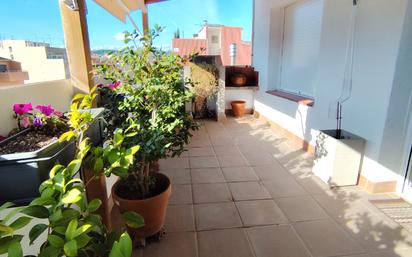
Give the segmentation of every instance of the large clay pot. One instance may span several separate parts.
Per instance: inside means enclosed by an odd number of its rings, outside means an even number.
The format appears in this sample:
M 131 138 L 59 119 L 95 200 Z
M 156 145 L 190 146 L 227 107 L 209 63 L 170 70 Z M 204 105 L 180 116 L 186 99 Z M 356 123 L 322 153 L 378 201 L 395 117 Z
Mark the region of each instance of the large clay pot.
M 244 86 L 246 83 L 247 79 L 246 75 L 245 75 L 241 73 L 236 73 L 231 76 L 231 81 L 234 86 Z
M 119 185 L 119 181 L 115 183 L 112 189 L 112 195 L 115 203 L 118 207 L 121 213 L 129 211 L 133 211 L 143 216 L 145 223 L 144 227 L 136 229 L 128 227 L 127 229 L 130 234 L 138 238 L 145 238 L 154 235 L 160 231 L 164 226 L 166 214 L 169 198 L 171 194 L 171 184 L 169 178 L 163 174 L 159 173 L 152 173 L 151 176 L 154 176 L 156 183 L 160 183 L 160 187 L 161 186 L 165 188 L 161 193 L 153 197 L 147 199 L 137 200 L 130 200 L 122 198 L 117 195 L 116 190 Z
M 246 102 L 241 100 L 236 100 L 238 101 L 232 101 L 231 103 L 233 114 L 236 117 L 242 117 L 245 113 L 245 106 Z

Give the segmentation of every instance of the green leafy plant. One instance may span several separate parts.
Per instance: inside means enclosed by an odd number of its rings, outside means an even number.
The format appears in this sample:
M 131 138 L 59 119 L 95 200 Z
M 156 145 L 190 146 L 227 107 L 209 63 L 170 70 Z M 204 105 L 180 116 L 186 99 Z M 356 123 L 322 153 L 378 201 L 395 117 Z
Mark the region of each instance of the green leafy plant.
M 100 207 L 101 202 L 98 198 L 88 202 L 85 196 L 86 184 L 80 179 L 78 175 L 87 155 L 93 150 L 85 133 L 94 119 L 93 115 L 89 110 L 95 97 L 94 88 L 90 94 L 79 94 L 74 97 L 68 117 L 71 130 L 63 134 L 59 140 L 75 141 L 77 150 L 75 157 L 67 166 L 56 164 L 51 170 L 48 179 L 42 183 L 39 189 L 40 196 L 32 201 L 29 206 L 15 208 L 6 215 L 0 222 L 0 254 L 8 253 L 12 257 L 23 256 L 23 250 L 21 246 L 21 240 L 25 235 L 21 235 L 18 231 L 29 224 L 34 217 L 41 222 L 30 228 L 29 237 L 31 245 L 42 235 L 46 234 L 46 240 L 42 242 L 38 253 L 38 257 L 66 256 L 70 257 L 77 256 L 130 256 L 132 245 L 130 237 L 125 233 L 107 230 L 100 217 L 95 211 Z M 125 216 L 127 224 L 133 227 L 143 226 L 143 219 L 137 213 L 130 213 Z M 9 202 L 0 206 L 0 211 L 12 206 Z M 116 147 L 120 147 L 120 142 L 116 141 Z M 128 161 L 133 162 L 131 156 Z
M 163 29 L 157 26 L 146 35 L 140 35 L 136 32 L 131 33 L 125 32 L 125 42 L 127 46 L 120 50 L 109 55 L 108 62 L 97 68 L 96 75 L 112 83 L 120 81 L 120 86 L 116 87 L 111 99 L 117 103 L 111 106 L 104 106 L 109 108 L 109 130 L 121 129 L 125 130 L 131 122 L 139 126 L 139 133 L 132 136 L 124 136 L 122 143 L 128 147 L 139 145 L 141 149 L 135 154 L 137 161 L 129 168 L 127 173 L 122 173 L 122 180 L 120 184 L 124 191 L 119 193 L 121 197 L 128 199 L 142 199 L 151 196 L 152 188 L 155 184 L 150 175 L 150 164 L 162 158 L 178 156 L 185 150 L 185 146 L 191 136 L 191 130 L 196 129 L 197 125 L 185 110 L 185 103 L 190 102 L 193 96 L 182 78 L 183 65 L 188 61 L 172 53 L 165 52 L 154 47 L 154 40 Z M 109 140 L 115 140 L 114 135 L 108 133 Z M 110 129 L 115 124 L 115 128 Z

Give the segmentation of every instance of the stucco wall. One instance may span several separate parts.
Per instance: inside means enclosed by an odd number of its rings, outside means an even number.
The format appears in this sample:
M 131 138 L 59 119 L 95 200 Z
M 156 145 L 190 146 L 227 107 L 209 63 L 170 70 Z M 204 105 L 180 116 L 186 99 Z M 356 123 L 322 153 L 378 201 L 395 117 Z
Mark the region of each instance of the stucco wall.
M 0 87 L 0 135 L 7 135 L 10 130 L 16 127 L 15 120 L 13 116 L 12 104 L 16 103 L 24 103 L 31 102 L 33 106 L 40 104 L 44 105 L 47 104 L 51 104 L 55 109 L 63 112 L 68 110 L 70 106 L 70 103 L 75 91 L 71 85 L 70 80 L 58 80 L 54 81 L 50 81 L 30 84 L 26 84 L 18 86 L 9 86 Z
M 279 80 L 283 27 L 283 8 L 295 0 L 255 0 L 253 51 L 253 64 L 260 73 L 260 91 L 256 94 L 254 104 L 257 111 L 314 145 L 318 130 L 334 128 L 336 121 L 333 115 L 329 115 L 330 110 L 334 114 L 334 103 L 340 95 L 344 76 L 346 42 L 349 32 L 350 16 L 352 5 L 352 0 L 324 0 L 324 11 L 318 67 L 315 76 L 315 91 L 314 95 L 315 103 L 313 107 L 307 107 L 285 99 L 266 94 L 266 90 L 279 88 Z M 379 162 L 388 110 L 398 55 L 404 20 L 407 0 L 364 0 L 359 1 L 356 31 L 354 68 L 352 97 L 343 106 L 343 128 L 362 137 L 367 140 L 366 151 L 361 174 L 372 180 L 377 181 L 394 180 L 401 171 L 393 167 L 388 167 Z

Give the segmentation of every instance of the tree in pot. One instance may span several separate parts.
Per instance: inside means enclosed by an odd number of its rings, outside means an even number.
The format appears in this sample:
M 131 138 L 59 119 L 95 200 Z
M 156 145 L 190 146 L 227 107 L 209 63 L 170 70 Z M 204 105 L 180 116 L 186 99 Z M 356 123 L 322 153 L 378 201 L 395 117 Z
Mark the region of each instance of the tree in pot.
M 116 101 L 111 111 L 117 115 L 109 115 L 109 127 L 113 125 L 118 126 L 111 130 L 126 129 L 122 126 L 135 126 L 139 128 L 138 134 L 119 136 L 108 134 L 108 140 L 115 143 L 120 142 L 128 147 L 136 145 L 141 146 L 136 156 L 137 161 L 128 169 L 122 169 L 108 170 L 108 174 L 113 173 L 121 177 L 112 190 L 115 201 L 121 211 L 134 211 L 144 216 L 145 224 L 143 228 L 128 230 L 140 239 L 159 233 L 164 225 L 167 204 L 171 191 L 170 180 L 163 174 L 150 172 L 150 165 L 162 158 L 179 156 L 185 150 L 185 146 L 191 136 L 191 130 L 197 129 L 197 125 L 185 111 L 185 103 L 191 101 L 193 97 L 192 93 L 186 88 L 182 78 L 183 64 L 187 61 L 176 55 L 159 50 L 153 45 L 153 41 L 163 29 L 157 27 L 146 35 L 141 36 L 135 32 L 131 33 L 125 33 L 125 43 L 132 42 L 134 43 L 110 55 L 108 62 L 97 69 L 97 74 L 110 82 L 116 82 L 120 85 L 114 89 L 117 93 L 112 95 L 112 101 Z M 101 154 L 94 157 L 94 162 L 111 162 L 111 156 L 100 151 Z

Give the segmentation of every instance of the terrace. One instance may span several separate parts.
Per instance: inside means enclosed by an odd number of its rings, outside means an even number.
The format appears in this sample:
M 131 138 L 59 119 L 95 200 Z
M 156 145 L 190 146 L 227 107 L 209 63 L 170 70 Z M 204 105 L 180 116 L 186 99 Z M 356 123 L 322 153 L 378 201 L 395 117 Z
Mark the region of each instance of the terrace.
M 412 256 L 412 232 L 411 223 L 398 223 L 377 208 L 370 200 L 389 200 L 398 198 L 397 194 L 370 194 L 356 186 L 331 189 L 312 174 L 313 157 L 283 135 L 274 131 L 268 123 L 250 116 L 239 119 L 233 119 L 220 123 L 205 121 L 203 126 L 194 136 L 189 147 L 189 152 L 180 158 L 161 161 L 160 170 L 171 178 L 173 185 L 173 192 L 170 200 L 166 222 L 166 236 L 162 241 L 149 244 L 143 249 L 135 249 L 134 256 L 154 257 L 167 256 L 207 257 L 212 256 L 263 257 L 280 256 L 301 257 L 305 256 L 400 257 Z
M 346 46 L 323 36 L 318 82 L 318 89 L 312 98 L 273 88 L 272 81 L 282 80 L 280 75 L 267 68 L 280 66 L 280 31 L 274 22 L 283 19 L 278 11 L 297 1 L 255 0 L 254 5 L 254 46 L 253 65 L 259 73 L 260 84 L 253 96 L 253 114 L 239 118 L 223 117 L 219 121 L 202 120 L 200 129 L 194 132 L 186 151 L 178 157 L 159 160 L 159 171 L 170 178 L 172 191 L 168 205 L 165 226 L 166 233 L 159 242 L 148 242 L 145 247 L 134 248 L 132 256 L 157 257 L 232 257 L 412 257 L 412 206 L 402 198 L 409 199 L 411 193 L 403 189 L 410 187 L 410 164 L 404 156 L 409 149 L 411 114 L 406 107 L 409 100 L 399 95 L 410 96 L 411 89 L 406 87 L 412 79 L 408 69 L 410 62 L 409 32 L 412 27 L 412 4 L 408 2 L 397 5 L 367 1 L 361 7 L 361 18 L 370 17 L 377 20 L 369 23 L 363 18 L 362 28 L 366 31 L 376 23 L 399 32 L 377 49 L 356 63 L 363 72 L 356 73 L 354 82 L 362 81 L 361 85 L 354 84 L 353 100 L 348 109 L 349 121 L 346 128 L 366 138 L 367 146 L 359 172 L 359 185 L 339 187 L 329 185 L 313 174 L 317 133 L 323 128 L 333 127 L 336 120 L 326 120 L 329 104 L 339 96 L 326 95 L 332 91 L 340 92 L 341 81 L 333 80 L 345 73 L 345 63 L 333 61 L 346 56 L 337 56 Z M 0 87 L 0 93 L 2 133 L 13 129 L 14 123 L 7 110 L 15 102 L 41 103 L 46 100 L 59 110 L 68 110 L 71 99 L 77 92 L 87 92 L 95 85 L 91 76 L 91 63 L 84 0 L 77 0 L 75 8 L 68 8 L 65 1 L 60 2 L 72 79 L 32 84 L 18 87 Z M 118 178 L 112 176 L 86 188 L 88 201 L 98 196 L 104 204 L 99 213 L 109 228 L 120 229 L 125 227 L 111 194 L 111 188 Z M 387 67 L 394 84 L 382 85 L 376 80 L 367 80 L 377 73 L 368 69 L 372 63 L 365 60 L 382 52 L 390 55 L 393 66 Z M 365 108 L 364 90 L 373 82 L 389 91 L 385 94 L 370 95 L 370 100 L 375 107 L 382 102 L 388 103 L 381 109 Z M 335 7 L 342 3 L 325 0 L 325 21 L 331 21 L 334 13 L 346 18 Z M 104 6 L 115 16 L 126 19 L 128 11 Z M 331 34 L 333 23 L 337 29 L 335 39 L 344 34 L 335 23 L 329 22 L 323 30 Z M 376 17 L 370 13 L 387 10 L 393 24 L 387 22 L 387 16 Z M 365 37 L 355 46 L 360 48 L 375 35 L 365 33 Z M 25 238 L 23 250 L 36 254 L 36 245 L 29 247 Z M 363 120 L 369 115 L 380 116 L 369 124 Z M 143 12 L 144 32 L 148 27 L 147 13 Z M 401 22 L 394 18 L 397 14 L 399 10 L 403 10 Z M 383 75 L 387 75 L 384 68 L 377 66 Z M 142 4 L 161 1 L 136 1 Z M 330 83 L 339 87 L 329 88 Z M 134 9 L 146 9 L 139 5 Z M 403 144 L 395 149 L 395 143 Z M 1 220 L 7 215 L 3 211 Z M 379 65 L 385 62 L 377 62 L 373 65 Z M 330 72 L 337 76 L 329 77 Z M 102 3 L 111 1 L 98 0 Z M 400 132 L 398 127 L 405 128 Z

